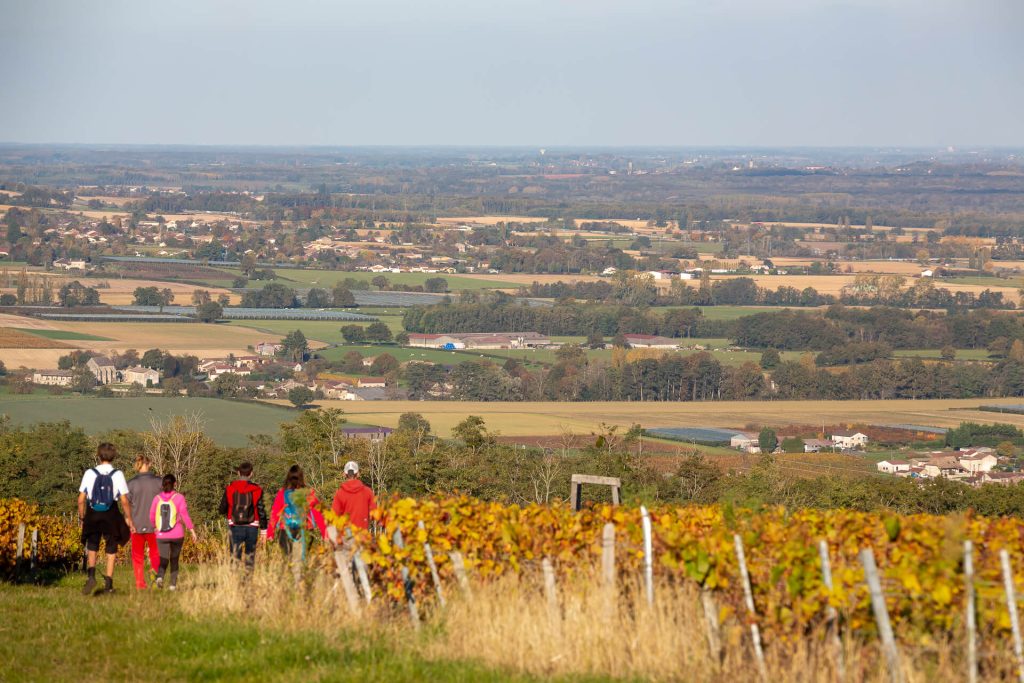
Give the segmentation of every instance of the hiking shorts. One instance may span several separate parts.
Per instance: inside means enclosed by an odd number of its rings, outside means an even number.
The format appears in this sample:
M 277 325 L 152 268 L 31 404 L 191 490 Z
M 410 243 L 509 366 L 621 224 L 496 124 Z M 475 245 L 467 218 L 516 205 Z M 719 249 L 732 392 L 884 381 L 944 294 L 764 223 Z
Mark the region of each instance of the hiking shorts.
M 104 543 L 104 549 L 107 554 L 115 554 L 120 546 L 130 541 L 130 531 L 117 506 L 101 513 L 87 507 L 82 533 L 82 541 L 88 551 L 99 552 L 101 539 Z

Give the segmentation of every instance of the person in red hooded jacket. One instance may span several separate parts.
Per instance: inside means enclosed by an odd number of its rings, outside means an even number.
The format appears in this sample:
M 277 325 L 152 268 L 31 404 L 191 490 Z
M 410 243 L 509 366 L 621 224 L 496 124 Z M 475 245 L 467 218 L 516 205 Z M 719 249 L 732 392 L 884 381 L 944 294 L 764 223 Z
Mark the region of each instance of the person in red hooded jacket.
M 358 479 L 359 465 L 354 461 L 348 461 L 344 467 L 346 481 L 340 486 L 333 499 L 332 510 L 338 516 L 347 515 L 351 524 L 362 529 L 369 529 L 369 517 L 371 512 L 377 508 L 373 491 Z

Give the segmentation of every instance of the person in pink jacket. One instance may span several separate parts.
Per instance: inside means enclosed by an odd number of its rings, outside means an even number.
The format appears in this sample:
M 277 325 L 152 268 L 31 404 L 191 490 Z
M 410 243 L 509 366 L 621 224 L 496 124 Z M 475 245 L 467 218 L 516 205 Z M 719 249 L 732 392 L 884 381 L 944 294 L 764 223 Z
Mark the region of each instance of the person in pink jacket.
M 176 590 L 176 584 L 179 571 L 179 558 L 183 545 L 185 528 L 189 531 L 193 540 L 197 540 L 193 524 L 189 516 L 186 500 L 183 495 L 175 491 L 176 477 L 172 474 L 166 474 L 162 480 L 162 490 L 154 499 L 150 508 L 150 519 L 156 530 L 157 545 L 160 559 L 156 580 L 156 586 L 162 589 L 165 574 L 170 568 L 169 590 Z

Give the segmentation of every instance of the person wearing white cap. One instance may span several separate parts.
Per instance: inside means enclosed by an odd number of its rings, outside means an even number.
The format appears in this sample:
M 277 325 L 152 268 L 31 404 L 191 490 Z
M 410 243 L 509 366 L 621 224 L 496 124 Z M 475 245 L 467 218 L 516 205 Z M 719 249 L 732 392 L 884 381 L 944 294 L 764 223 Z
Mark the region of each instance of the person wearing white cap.
M 333 512 L 338 516 L 347 515 L 352 525 L 363 529 L 369 529 L 369 517 L 371 512 L 376 509 L 375 497 L 372 490 L 359 479 L 359 464 L 355 461 L 349 461 L 343 466 L 346 479 L 339 488 L 334 497 L 332 507 Z

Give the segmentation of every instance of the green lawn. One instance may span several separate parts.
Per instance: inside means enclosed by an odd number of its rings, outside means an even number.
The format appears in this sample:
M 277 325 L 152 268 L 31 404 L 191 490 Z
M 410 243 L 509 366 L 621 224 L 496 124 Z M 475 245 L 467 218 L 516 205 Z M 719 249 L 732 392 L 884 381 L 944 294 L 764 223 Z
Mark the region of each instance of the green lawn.
M 72 331 L 39 329 L 19 328 L 12 328 L 18 331 L 49 339 L 58 340 L 106 341 L 112 341 L 110 338 Z
M 955 284 L 977 285 L 989 287 L 1021 287 L 1024 283 L 1024 279 L 1020 278 L 1006 278 L 979 276 L 958 276 L 960 277 L 940 278 L 936 279 L 939 287 L 944 283 Z
M 218 443 L 228 446 L 246 446 L 250 434 L 276 434 L 281 423 L 293 421 L 298 415 L 297 411 L 262 403 L 252 403 L 209 398 L 187 397 L 102 398 L 85 396 L 37 394 L 29 395 L 1 394 L 0 399 L 0 413 L 8 415 L 14 423 L 29 424 L 37 422 L 67 420 L 93 434 L 115 429 L 149 430 L 151 417 L 165 419 L 170 416 L 198 412 L 202 416 L 206 433 Z
M 134 590 L 129 569 L 120 567 L 115 574 L 115 595 L 81 596 L 82 575 L 75 572 L 48 586 L 0 584 L 0 661 L 4 662 L 0 679 L 10 682 L 92 680 L 119 681 L 293 681 L 316 682 L 425 681 L 526 681 L 531 679 L 469 662 L 429 661 L 403 645 L 402 639 L 369 634 L 354 623 L 351 631 L 328 636 L 321 632 L 276 630 L 251 620 L 210 616 L 197 618 L 182 613 L 177 601 L 188 588 L 188 569 L 183 570 L 180 593 Z M 316 605 L 310 609 L 342 608 Z
M 353 350 L 357 351 L 365 357 L 378 355 L 382 353 L 389 353 L 401 362 L 412 360 L 420 360 L 449 365 L 460 363 L 475 357 L 464 353 L 434 349 L 401 347 L 393 345 L 343 345 L 326 349 L 316 352 L 327 360 L 341 360 L 346 353 Z
M 347 278 L 369 282 L 379 274 L 365 271 L 348 271 L 297 269 L 272 269 L 279 280 L 296 288 L 318 287 L 330 290 L 339 282 Z M 435 274 L 425 273 L 383 273 L 390 283 L 410 286 L 423 285 L 427 279 L 440 277 L 447 281 L 449 289 L 453 291 L 468 289 L 473 290 L 495 288 L 518 288 L 515 283 L 497 280 L 487 280 L 440 273 Z M 226 268 L 224 270 L 237 276 L 241 276 L 241 270 Z M 251 281 L 249 286 L 262 286 L 263 281 Z

